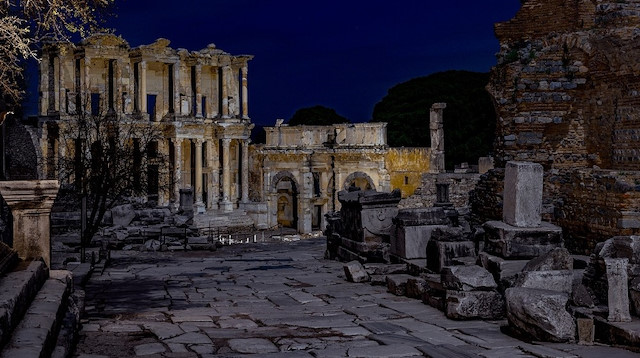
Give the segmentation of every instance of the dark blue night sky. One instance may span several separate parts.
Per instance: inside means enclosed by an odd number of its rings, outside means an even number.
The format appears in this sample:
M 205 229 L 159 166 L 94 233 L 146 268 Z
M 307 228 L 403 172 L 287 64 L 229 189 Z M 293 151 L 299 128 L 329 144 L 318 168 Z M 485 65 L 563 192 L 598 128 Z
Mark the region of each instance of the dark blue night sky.
M 520 7 L 520 0 L 448 1 L 410 0 L 385 1 L 377 0 L 329 0 L 321 1 L 280 0 L 276 1 L 254 0 L 117 0 L 116 18 L 106 23 L 133 46 L 152 43 L 158 37 L 169 38 L 172 47 L 199 50 L 211 43 L 232 54 L 250 54 L 256 57 L 249 63 L 249 113 L 254 123 L 272 125 L 277 118 L 288 119 L 297 109 L 318 104 L 333 108 L 354 122 L 370 120 L 374 105 L 384 97 L 390 87 L 406 80 L 449 69 L 488 71 L 494 64 L 499 45 L 493 33 L 493 23 L 511 19 Z

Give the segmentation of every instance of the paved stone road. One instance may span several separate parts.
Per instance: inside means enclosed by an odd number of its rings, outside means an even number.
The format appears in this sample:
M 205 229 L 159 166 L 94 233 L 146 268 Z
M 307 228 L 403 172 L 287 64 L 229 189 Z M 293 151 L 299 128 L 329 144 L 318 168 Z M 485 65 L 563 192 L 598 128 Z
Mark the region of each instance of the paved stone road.
M 454 321 L 446 319 L 442 313 L 416 300 L 390 295 L 384 287 L 350 283 L 344 281 L 341 263 L 323 260 L 324 239 L 308 239 L 300 242 L 238 245 L 221 249 L 216 252 L 154 253 L 114 252 L 112 265 L 101 275 L 95 273 L 87 287 L 87 313 L 76 354 L 79 358 L 116 357 L 234 357 L 250 355 L 257 357 L 474 357 L 576 357 L 638 357 L 628 351 L 609 347 L 556 344 L 528 344 L 500 333 L 499 326 L 504 322 Z

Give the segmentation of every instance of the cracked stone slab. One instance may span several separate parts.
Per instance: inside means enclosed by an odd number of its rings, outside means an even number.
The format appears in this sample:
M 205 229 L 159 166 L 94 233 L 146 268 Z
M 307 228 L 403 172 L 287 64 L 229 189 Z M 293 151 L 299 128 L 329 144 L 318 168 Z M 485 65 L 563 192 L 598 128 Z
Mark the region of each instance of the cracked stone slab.
M 275 353 L 280 351 L 270 340 L 259 338 L 248 338 L 246 339 L 232 339 L 228 341 L 229 348 L 236 352 L 241 353 L 255 354 L 264 353 Z
M 390 358 L 413 357 L 423 356 L 421 352 L 415 348 L 407 345 L 397 344 L 391 344 L 393 345 L 388 345 L 365 347 L 353 347 L 348 350 L 348 357 L 371 358 Z
M 136 356 L 143 356 L 156 354 L 160 353 L 164 353 L 166 350 L 163 344 L 159 343 L 147 343 L 149 344 L 145 344 L 139 345 L 134 347 L 134 349 Z

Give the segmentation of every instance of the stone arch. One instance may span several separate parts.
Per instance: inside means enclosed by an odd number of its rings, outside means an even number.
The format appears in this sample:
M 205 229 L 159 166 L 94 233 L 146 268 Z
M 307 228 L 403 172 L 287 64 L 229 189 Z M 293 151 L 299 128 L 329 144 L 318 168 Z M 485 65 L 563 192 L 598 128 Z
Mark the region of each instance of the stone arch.
M 351 187 L 358 187 L 362 190 L 376 190 L 375 185 L 371 177 L 367 174 L 363 172 L 352 172 L 345 180 L 343 187 L 344 190 L 348 190 L 350 186 Z
M 275 197 L 275 210 L 277 223 L 283 227 L 297 228 L 298 222 L 298 199 L 299 191 L 297 182 L 293 174 L 287 171 L 281 171 L 275 175 L 272 181 L 272 191 Z
M 280 181 L 285 178 L 289 178 L 295 185 L 297 187 L 298 187 L 298 183 L 295 177 L 291 172 L 287 171 L 280 171 L 272 178 L 271 185 L 271 189 L 273 192 L 277 192 L 277 186 Z

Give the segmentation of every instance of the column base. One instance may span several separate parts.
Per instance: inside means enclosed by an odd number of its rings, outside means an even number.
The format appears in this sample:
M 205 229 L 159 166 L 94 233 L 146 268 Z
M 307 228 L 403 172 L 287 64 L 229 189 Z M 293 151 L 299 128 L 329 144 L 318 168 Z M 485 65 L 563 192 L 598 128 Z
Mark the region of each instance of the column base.
M 233 204 L 232 202 L 227 200 L 228 201 L 222 201 L 220 204 L 220 208 L 225 212 L 229 212 L 233 211 Z
M 206 213 L 206 208 L 204 203 L 202 202 L 196 202 L 194 205 L 194 214 L 199 215 L 197 214 L 202 214 Z

